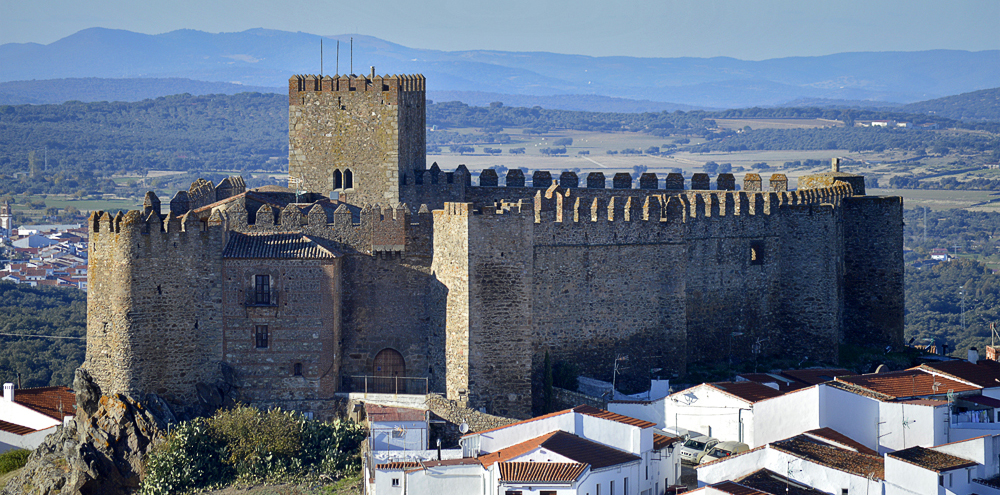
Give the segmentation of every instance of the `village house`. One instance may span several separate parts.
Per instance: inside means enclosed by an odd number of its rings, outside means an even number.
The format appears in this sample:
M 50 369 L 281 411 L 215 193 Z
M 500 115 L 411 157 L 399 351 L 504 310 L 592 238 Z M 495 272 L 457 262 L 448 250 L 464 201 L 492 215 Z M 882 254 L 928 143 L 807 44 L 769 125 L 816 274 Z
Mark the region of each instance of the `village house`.
M 39 446 L 44 438 L 55 431 L 55 427 L 75 417 L 75 395 L 71 388 L 65 387 L 45 387 L 21 389 L 15 390 L 14 383 L 5 383 L 3 390 L 3 396 L 0 400 L 0 452 L 17 448 L 31 450 Z
M 670 486 L 678 485 L 680 474 L 679 450 L 673 448 L 679 439 L 657 433 L 652 423 L 588 406 L 580 406 L 494 429 L 468 434 L 461 439 L 463 454 L 461 459 L 385 463 L 374 467 L 368 478 L 373 482 L 371 487 L 378 495 L 402 493 L 412 494 L 469 493 L 507 494 L 512 493 L 566 494 L 633 493 L 663 495 Z

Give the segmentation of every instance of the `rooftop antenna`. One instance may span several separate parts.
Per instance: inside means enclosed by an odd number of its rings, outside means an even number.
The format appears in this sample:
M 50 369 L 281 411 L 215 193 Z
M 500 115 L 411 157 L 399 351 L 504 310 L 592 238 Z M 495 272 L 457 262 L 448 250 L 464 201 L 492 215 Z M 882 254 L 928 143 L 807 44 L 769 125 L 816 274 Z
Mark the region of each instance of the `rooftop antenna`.
M 322 77 L 323 73 L 323 40 L 321 37 L 320 42 L 320 63 L 321 61 L 320 74 Z
M 339 39 L 337 40 L 336 57 L 336 74 L 340 75 L 339 74 Z
M 350 40 L 350 73 L 353 74 L 353 37 L 351 37 Z

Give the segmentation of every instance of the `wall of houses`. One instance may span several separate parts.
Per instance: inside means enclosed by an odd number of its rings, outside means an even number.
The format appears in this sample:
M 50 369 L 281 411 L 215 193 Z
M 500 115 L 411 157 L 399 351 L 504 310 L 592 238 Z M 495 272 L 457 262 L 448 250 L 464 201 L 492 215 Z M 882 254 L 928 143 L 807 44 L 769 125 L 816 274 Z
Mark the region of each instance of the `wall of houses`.
M 753 416 L 752 435 L 747 436 L 745 442 L 752 448 L 794 436 L 810 430 L 820 428 L 820 386 L 813 386 L 753 404 Z

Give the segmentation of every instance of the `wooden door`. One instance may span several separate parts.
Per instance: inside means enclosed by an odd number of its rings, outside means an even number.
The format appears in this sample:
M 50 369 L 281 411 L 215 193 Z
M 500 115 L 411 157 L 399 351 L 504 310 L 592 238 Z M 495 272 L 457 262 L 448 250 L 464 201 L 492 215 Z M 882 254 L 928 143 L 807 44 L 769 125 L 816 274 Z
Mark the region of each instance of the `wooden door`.
M 374 380 L 375 384 L 374 388 L 376 393 L 404 393 L 406 388 L 405 381 L 401 380 L 405 375 L 405 363 L 401 354 L 396 350 L 387 348 L 379 352 L 374 359 L 373 370 Z

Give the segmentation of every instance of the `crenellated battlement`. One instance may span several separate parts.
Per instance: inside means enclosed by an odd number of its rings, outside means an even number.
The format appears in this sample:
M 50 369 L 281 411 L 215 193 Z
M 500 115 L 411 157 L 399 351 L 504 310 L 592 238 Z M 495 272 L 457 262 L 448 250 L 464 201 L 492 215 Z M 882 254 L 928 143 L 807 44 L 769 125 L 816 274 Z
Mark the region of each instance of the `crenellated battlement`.
M 328 93 L 379 92 L 386 93 L 389 97 L 385 102 L 389 104 L 398 104 L 398 100 L 393 96 L 402 93 L 417 93 L 426 91 L 426 81 L 423 75 L 375 75 L 374 70 L 369 76 L 347 75 L 294 75 L 289 80 L 289 105 L 298 105 L 302 103 L 302 93 Z
M 576 195 L 575 191 L 553 184 L 544 191 L 537 189 L 532 201 L 501 202 L 476 208 L 472 203 L 445 202 L 443 210 L 444 216 L 512 216 L 533 215 L 535 223 L 583 224 L 682 223 L 739 217 L 772 216 L 801 207 L 828 205 L 835 208 L 840 206 L 842 200 L 852 195 L 851 185 L 839 183 L 834 186 L 800 191 L 764 192 L 729 191 L 696 191 L 679 194 L 649 194 L 643 197 L 630 196 L 584 197 Z

